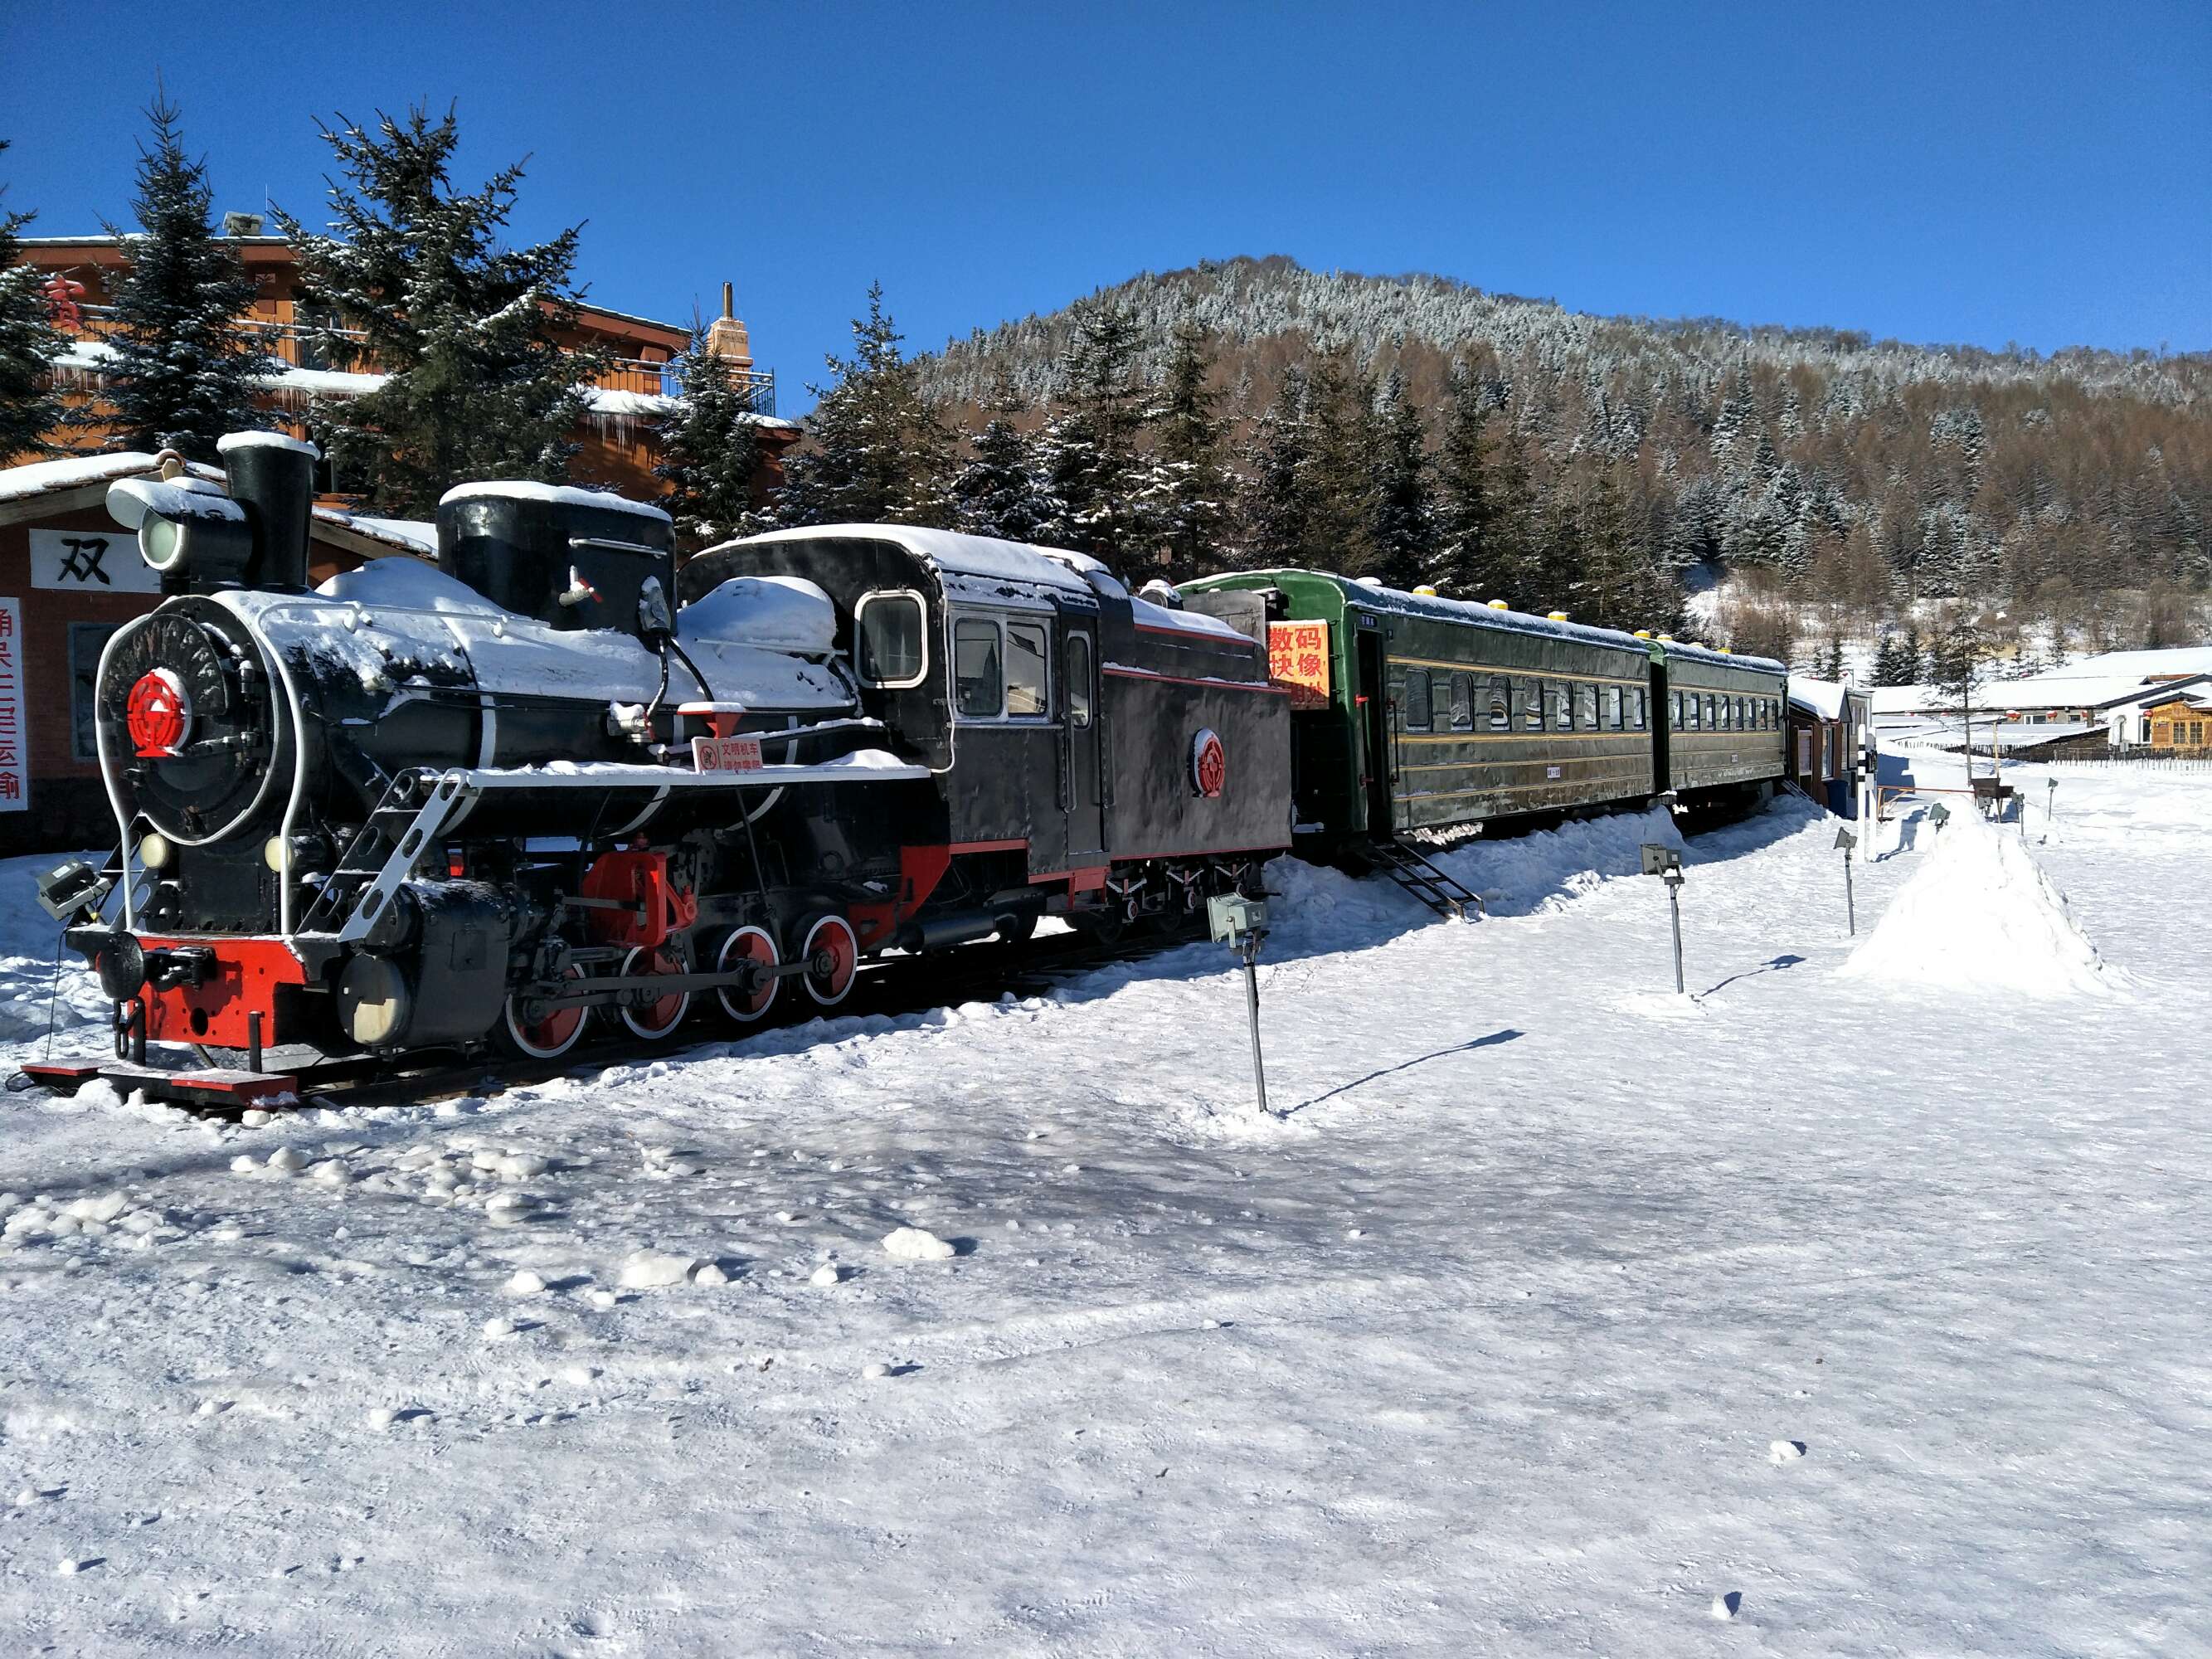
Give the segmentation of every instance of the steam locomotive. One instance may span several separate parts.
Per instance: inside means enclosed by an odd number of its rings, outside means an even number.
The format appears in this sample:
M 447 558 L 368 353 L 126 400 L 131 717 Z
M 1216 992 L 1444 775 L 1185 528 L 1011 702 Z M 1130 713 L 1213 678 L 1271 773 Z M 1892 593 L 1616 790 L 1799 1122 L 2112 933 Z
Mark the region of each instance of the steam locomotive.
M 1195 915 L 1210 895 L 1255 884 L 1259 863 L 1288 845 L 1289 702 L 1258 643 L 1214 617 L 1152 605 L 1084 556 L 912 528 L 862 526 L 781 532 L 714 549 L 677 574 L 667 515 L 611 495 L 529 483 L 469 483 L 439 503 L 437 564 L 392 557 L 307 586 L 313 450 L 296 440 L 256 432 L 222 441 L 228 489 L 180 473 L 114 484 L 108 506 L 162 580 L 161 605 L 111 638 L 97 669 L 97 745 L 119 842 L 105 870 L 64 866 L 41 893 L 118 1007 L 119 1047 L 189 1043 L 217 1065 L 300 1044 L 325 1054 L 489 1048 L 539 1060 L 564 1054 L 597 1023 L 665 1040 L 702 1002 L 742 1027 L 791 993 L 835 1007 L 867 956 L 1025 935 L 1049 912 L 1099 935 Z

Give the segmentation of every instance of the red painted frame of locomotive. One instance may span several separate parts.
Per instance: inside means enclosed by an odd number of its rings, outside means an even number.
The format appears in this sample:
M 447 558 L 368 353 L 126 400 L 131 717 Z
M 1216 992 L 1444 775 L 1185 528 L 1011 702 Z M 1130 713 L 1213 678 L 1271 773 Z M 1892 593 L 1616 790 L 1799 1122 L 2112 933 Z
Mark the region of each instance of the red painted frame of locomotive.
M 260 1041 L 267 1047 L 285 1040 L 276 1013 L 276 987 L 307 983 L 306 969 L 283 939 L 270 937 L 163 937 L 140 933 L 138 940 L 149 953 L 166 948 L 212 951 L 216 971 L 200 985 L 145 986 L 136 999 L 145 1009 L 146 1033 L 149 1041 L 240 1048 L 250 1047 L 249 1014 L 262 1015 Z

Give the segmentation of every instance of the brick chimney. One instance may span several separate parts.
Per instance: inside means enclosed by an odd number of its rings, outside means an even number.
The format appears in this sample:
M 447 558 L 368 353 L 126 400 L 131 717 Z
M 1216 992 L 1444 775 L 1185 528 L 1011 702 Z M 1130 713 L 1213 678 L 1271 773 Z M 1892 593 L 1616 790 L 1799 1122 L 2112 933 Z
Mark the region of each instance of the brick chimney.
M 708 326 L 706 347 L 710 353 L 725 360 L 731 369 L 741 374 L 750 371 L 753 366 L 746 326 L 734 314 L 733 283 L 724 283 L 721 315 Z

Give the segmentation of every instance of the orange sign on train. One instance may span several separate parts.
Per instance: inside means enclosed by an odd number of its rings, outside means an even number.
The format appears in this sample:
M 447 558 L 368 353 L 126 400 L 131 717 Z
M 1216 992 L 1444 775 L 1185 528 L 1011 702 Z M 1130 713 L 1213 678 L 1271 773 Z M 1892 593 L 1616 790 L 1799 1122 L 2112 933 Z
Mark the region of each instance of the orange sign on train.
M 1331 684 L 1328 624 L 1326 621 L 1270 622 L 1269 625 L 1270 679 L 1289 689 L 1293 710 L 1324 708 L 1330 701 Z

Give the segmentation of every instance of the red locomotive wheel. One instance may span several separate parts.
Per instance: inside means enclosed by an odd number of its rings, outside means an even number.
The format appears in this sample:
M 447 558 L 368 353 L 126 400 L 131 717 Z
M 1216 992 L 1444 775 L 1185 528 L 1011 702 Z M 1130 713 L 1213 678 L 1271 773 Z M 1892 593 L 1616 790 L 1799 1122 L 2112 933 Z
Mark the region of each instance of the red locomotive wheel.
M 826 915 L 815 921 L 805 934 L 805 944 L 801 956 L 810 963 L 804 979 L 809 994 L 820 1006 L 835 1006 L 848 994 L 855 975 L 859 955 L 856 938 L 851 927 L 842 916 Z M 812 963 L 817 952 L 827 952 L 830 963 L 827 973 L 818 971 Z
M 540 1019 L 531 1021 L 526 1018 L 517 997 L 511 994 L 504 1006 L 499 1026 L 495 1030 L 501 1046 L 523 1057 L 536 1060 L 555 1059 L 568 1052 L 580 1040 L 588 1022 L 588 1008 L 581 1004 L 550 1008 Z M 580 980 L 585 976 L 581 967 L 572 965 L 565 971 L 564 979 Z
M 690 1009 L 690 993 L 677 992 L 641 1006 L 619 1005 L 619 1018 L 630 1033 L 641 1039 L 658 1040 L 672 1035 Z M 641 946 L 632 949 L 621 963 L 621 975 L 678 975 L 688 970 L 682 952 L 671 944 L 649 951 Z
M 760 927 L 748 926 L 735 930 L 726 938 L 717 956 L 716 971 L 729 972 L 747 958 L 767 968 L 776 964 L 776 950 L 772 938 Z M 732 1018 L 746 1024 L 762 1018 L 774 1001 L 781 980 L 769 978 L 760 981 L 758 988 L 748 995 L 734 986 L 722 988 L 716 993 L 723 1009 Z

